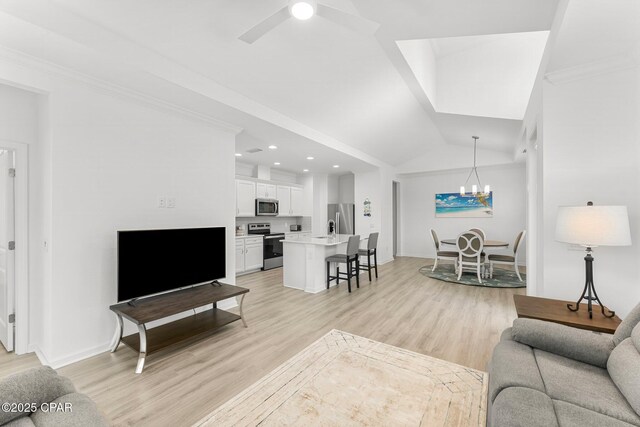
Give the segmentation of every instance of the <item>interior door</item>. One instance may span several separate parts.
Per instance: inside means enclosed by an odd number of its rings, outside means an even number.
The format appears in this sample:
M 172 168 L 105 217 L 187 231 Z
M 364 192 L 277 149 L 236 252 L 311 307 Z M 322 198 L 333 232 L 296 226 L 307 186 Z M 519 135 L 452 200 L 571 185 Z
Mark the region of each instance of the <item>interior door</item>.
M 0 149 L 0 341 L 7 351 L 14 351 L 14 324 L 13 319 L 15 302 L 14 297 L 15 286 L 14 277 L 14 248 L 9 246 L 9 242 L 14 240 L 14 180 L 13 176 L 14 166 L 14 152 Z

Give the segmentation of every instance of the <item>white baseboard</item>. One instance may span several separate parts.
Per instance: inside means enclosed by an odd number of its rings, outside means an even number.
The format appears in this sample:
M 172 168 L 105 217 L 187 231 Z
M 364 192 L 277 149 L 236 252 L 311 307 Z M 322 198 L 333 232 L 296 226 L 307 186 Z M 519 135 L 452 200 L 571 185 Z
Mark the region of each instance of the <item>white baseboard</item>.
M 83 350 L 70 355 L 57 358 L 49 361 L 48 365 L 55 369 L 57 369 L 68 365 L 97 355 L 105 352 L 110 351 L 111 341 L 107 342 L 89 349 Z
M 28 353 L 35 353 L 40 362 L 43 366 L 50 366 L 50 364 L 48 360 L 44 354 L 37 345 L 33 344 L 29 344 L 27 349 Z

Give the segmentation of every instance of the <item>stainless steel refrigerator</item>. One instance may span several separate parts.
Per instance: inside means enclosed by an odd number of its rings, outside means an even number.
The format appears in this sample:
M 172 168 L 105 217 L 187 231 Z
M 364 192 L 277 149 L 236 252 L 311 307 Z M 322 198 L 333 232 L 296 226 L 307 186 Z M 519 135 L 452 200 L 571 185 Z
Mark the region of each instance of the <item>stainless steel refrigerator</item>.
M 336 224 L 336 230 L 338 234 L 348 234 L 352 235 L 355 234 L 355 205 L 353 204 L 343 203 L 345 204 L 328 204 L 328 220 L 334 220 Z

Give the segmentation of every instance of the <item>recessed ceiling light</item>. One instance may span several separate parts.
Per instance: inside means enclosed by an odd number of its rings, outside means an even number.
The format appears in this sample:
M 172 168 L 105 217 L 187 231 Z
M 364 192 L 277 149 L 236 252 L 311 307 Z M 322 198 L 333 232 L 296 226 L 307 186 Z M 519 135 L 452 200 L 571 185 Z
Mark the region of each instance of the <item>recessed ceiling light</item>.
M 269 145 L 268 148 L 272 150 L 276 150 L 278 147 L 275 145 Z
M 242 154 L 240 153 L 235 153 L 235 156 L 238 157 L 242 157 Z
M 305 159 L 310 160 L 314 160 L 314 157 L 310 156 L 309 156 Z
M 309 169 L 303 169 L 303 172 L 309 172 Z
M 315 14 L 316 10 L 316 2 L 313 0 L 291 0 L 289 6 L 289 10 L 291 15 L 297 19 L 302 20 L 306 20 L 310 18 Z
M 341 166 L 337 165 L 333 165 L 333 168 L 338 168 Z
M 274 162 L 274 165 L 278 166 L 279 164 L 280 166 L 280 162 Z

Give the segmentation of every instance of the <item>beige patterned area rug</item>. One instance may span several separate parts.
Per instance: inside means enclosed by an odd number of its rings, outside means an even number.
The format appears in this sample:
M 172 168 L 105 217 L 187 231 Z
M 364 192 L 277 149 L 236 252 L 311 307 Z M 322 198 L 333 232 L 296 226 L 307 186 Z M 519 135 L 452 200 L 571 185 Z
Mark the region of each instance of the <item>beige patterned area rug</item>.
M 236 396 L 199 422 L 199 426 L 308 426 L 312 425 L 333 426 L 365 425 L 370 426 L 485 426 L 488 374 L 479 371 L 336 330 L 331 331 L 253 385 Z

